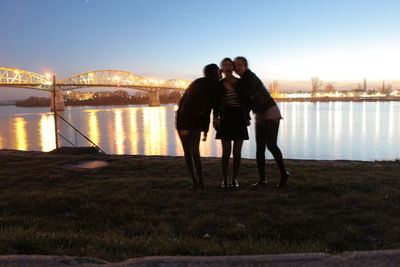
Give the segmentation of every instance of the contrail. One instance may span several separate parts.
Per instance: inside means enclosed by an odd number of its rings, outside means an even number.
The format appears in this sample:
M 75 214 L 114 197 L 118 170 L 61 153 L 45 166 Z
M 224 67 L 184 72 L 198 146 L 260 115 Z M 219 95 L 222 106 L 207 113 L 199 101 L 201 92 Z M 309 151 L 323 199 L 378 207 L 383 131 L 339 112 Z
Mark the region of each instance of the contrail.
M 205 22 L 209 22 L 210 21 L 204 18 L 192 15 L 188 13 L 180 12 L 176 12 L 177 14 L 187 17 L 197 20 Z

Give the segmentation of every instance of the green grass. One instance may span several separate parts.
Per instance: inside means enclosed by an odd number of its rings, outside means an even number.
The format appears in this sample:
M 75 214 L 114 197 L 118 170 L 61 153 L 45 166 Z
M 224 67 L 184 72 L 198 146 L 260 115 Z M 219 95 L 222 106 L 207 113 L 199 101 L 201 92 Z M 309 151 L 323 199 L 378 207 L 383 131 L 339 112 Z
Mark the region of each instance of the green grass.
M 64 166 L 87 160 L 95 160 L 100 158 L 88 155 L 72 156 L 49 155 L 45 153 L 8 153 L 0 151 L 0 254 L 39 254 L 89 256 L 115 261 L 134 257 L 156 255 L 237 255 L 312 252 L 325 252 L 334 253 L 349 250 L 400 249 L 400 201 L 399 162 L 308 161 L 287 160 L 287 169 L 292 172 L 289 188 L 277 191 L 274 186 L 278 178 L 277 167 L 273 161 L 268 161 L 267 171 L 271 183 L 266 189 L 252 190 L 249 186 L 258 179 L 255 160 L 243 160 L 240 182 L 241 188 L 235 191 L 223 191 L 218 188 L 220 173 L 220 160 L 209 158 L 203 160 L 207 190 L 195 192 L 188 191 L 189 180 L 182 157 L 107 156 L 102 158 L 111 164 L 107 167 L 90 170 L 71 169 Z

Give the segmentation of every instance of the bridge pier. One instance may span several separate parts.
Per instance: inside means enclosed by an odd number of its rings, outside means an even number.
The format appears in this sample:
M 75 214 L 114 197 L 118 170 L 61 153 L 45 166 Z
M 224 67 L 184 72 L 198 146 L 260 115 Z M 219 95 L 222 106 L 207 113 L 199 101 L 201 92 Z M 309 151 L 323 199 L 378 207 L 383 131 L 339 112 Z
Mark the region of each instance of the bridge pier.
M 155 91 L 150 91 L 149 94 L 149 106 L 160 106 L 159 90 Z
M 56 111 L 64 111 L 64 107 L 63 92 L 61 89 L 57 89 L 56 91 L 55 89 L 55 98 L 54 95 L 54 91 L 51 91 L 51 103 L 50 108 L 51 106 L 51 111 L 54 111 L 54 101 L 55 99 L 55 103 Z

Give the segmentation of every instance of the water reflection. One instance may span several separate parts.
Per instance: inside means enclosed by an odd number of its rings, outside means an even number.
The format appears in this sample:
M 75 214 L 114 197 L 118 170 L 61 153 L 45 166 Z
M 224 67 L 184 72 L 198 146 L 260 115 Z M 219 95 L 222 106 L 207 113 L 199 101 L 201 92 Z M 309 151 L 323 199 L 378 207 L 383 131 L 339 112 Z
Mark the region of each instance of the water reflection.
M 334 122 L 333 126 L 334 130 L 334 142 L 333 153 L 335 156 L 335 158 L 339 158 L 339 152 L 338 145 L 339 147 L 342 140 L 341 132 L 342 134 L 342 102 L 335 102 L 334 109 Z
M 16 117 L 14 123 L 15 134 L 16 148 L 18 150 L 27 150 L 28 146 L 27 144 L 27 140 L 26 125 L 27 123 L 25 119 L 21 117 Z
M 366 101 L 362 102 L 362 115 L 361 113 L 362 120 L 362 124 L 361 135 L 362 139 L 364 139 L 366 134 L 366 102 L 364 102 Z
M 165 144 L 167 135 L 166 134 L 166 116 L 165 118 L 166 112 L 165 107 L 152 107 L 143 110 L 144 137 L 146 137 L 144 150 L 144 154 L 149 155 L 166 155 L 166 148 Z
M 95 110 L 89 110 L 88 113 L 89 113 L 88 118 L 88 124 L 89 128 L 88 131 L 88 135 L 89 139 L 93 141 L 94 143 L 98 145 L 100 140 L 100 133 L 99 128 L 97 115 L 97 111 Z
M 121 109 L 117 109 L 113 111 L 114 113 L 115 140 L 116 150 L 116 154 L 124 154 L 124 141 L 125 137 L 124 134 L 124 130 L 122 118 L 122 111 Z
M 316 114 L 316 121 L 315 119 L 316 123 L 315 123 L 316 125 L 316 140 L 319 141 L 320 135 L 320 102 L 318 102 L 317 101 L 315 110 Z
M 40 141 L 39 145 L 41 146 L 41 150 L 47 152 L 52 150 L 55 149 L 55 138 L 54 129 L 55 131 L 54 123 L 54 119 L 53 115 L 43 114 L 41 114 L 40 119 L 39 125 L 40 129 Z
M 278 103 L 283 117 L 279 134 L 279 145 L 286 158 L 311 159 L 335 159 L 380 160 L 400 158 L 400 119 L 397 115 L 400 111 L 400 102 L 334 102 L 330 103 L 322 102 L 313 103 L 293 102 Z M 64 113 L 64 117 L 108 153 L 113 154 L 177 155 L 182 156 L 183 152 L 174 124 L 176 104 L 159 107 L 124 107 L 120 108 L 108 107 L 70 107 Z M 0 107 L 0 147 L 9 149 L 50 151 L 55 148 L 54 131 L 54 121 L 52 115 L 47 108 L 26 109 L 15 107 Z M 221 146 L 219 140 L 215 140 L 215 132 L 211 125 L 206 143 L 201 141 L 200 149 L 203 156 L 219 157 L 221 153 Z M 254 118 L 249 129 L 249 141 L 244 142 L 242 153 L 243 157 L 255 158 L 255 149 Z M 58 122 L 60 133 L 70 140 L 75 140 L 74 130 Z M 86 146 L 91 145 L 82 138 L 78 139 L 78 146 Z M 267 158 L 272 158 L 269 152 L 265 152 Z M 65 141 L 62 145 L 69 145 Z
M 380 102 L 376 102 L 375 113 L 375 139 L 379 139 L 380 123 Z
M 304 117 L 303 115 L 304 119 L 303 121 L 304 129 L 304 136 L 307 137 L 308 135 L 308 106 L 307 104 L 309 103 L 303 103 L 304 108 L 303 109 Z
M 349 102 L 349 125 L 348 123 L 349 136 L 351 137 L 353 133 L 353 102 L 351 102 L 353 101 Z
M 139 140 L 138 139 L 140 135 L 139 136 L 139 131 L 137 125 L 138 125 L 137 116 L 137 110 L 136 108 L 132 108 L 130 109 L 129 110 L 129 115 L 130 129 L 130 133 L 129 138 L 131 146 L 130 153 L 133 154 L 139 154 L 138 147 Z
M 389 140 L 391 141 L 393 137 L 393 133 L 394 123 L 395 123 L 394 121 L 393 106 L 394 106 L 393 102 L 390 102 L 389 109 L 389 115 L 388 124 Z

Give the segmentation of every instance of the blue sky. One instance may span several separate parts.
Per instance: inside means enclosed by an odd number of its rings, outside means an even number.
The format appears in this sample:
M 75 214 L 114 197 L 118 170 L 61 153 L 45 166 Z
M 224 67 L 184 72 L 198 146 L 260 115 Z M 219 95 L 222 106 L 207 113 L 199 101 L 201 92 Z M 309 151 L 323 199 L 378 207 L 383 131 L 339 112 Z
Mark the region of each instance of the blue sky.
M 93 70 L 108 69 L 123 70 L 144 76 L 163 79 L 176 78 L 193 79 L 201 75 L 202 66 L 212 62 L 218 63 L 222 58 L 242 55 L 248 58 L 251 67 L 262 79 L 269 80 L 275 79 L 287 84 L 305 84 L 313 75 L 325 80 L 340 82 L 357 82 L 366 77 L 369 81 L 400 80 L 398 69 L 400 58 L 400 1 L 383 0 L 379 1 L 339 0 L 335 1 L 293 0 L 272 1 L 264 0 L 245 1 L 207 0 L 200 1 L 190 0 L 82 0 L 0 0 L 0 16 L 3 24 L 0 30 L 0 66 L 17 68 L 38 73 L 52 72 L 60 79 L 79 73 Z

